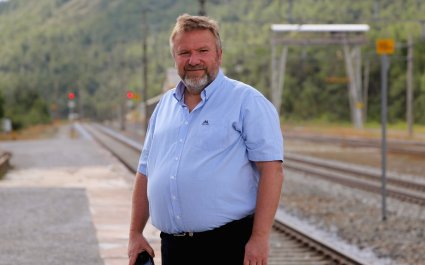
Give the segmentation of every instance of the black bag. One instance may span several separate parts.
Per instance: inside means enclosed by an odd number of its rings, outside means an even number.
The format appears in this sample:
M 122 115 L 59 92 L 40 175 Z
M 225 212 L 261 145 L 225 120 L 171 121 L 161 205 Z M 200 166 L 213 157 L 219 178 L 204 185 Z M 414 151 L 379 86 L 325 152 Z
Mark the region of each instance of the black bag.
M 139 252 L 135 265 L 154 265 L 154 261 L 152 257 L 147 253 L 149 252 L 144 251 L 140 253 Z

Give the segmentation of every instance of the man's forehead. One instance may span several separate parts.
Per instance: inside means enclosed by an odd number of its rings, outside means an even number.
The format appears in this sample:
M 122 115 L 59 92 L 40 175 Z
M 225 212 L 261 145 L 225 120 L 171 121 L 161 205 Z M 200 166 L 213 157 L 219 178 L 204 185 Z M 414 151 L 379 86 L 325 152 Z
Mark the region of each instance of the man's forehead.
M 175 35 L 174 42 L 175 47 L 188 46 L 214 46 L 215 44 L 215 39 L 212 33 L 208 30 L 195 30 L 197 31 L 193 31 L 181 32 Z

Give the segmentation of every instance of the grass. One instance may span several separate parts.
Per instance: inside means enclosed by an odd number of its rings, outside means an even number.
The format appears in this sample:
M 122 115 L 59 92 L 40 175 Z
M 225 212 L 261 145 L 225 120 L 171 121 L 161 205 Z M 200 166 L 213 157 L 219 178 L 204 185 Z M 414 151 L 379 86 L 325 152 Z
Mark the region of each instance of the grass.
M 27 140 L 44 139 L 52 137 L 57 132 L 59 125 L 60 127 L 61 122 L 53 122 L 55 123 L 45 124 L 36 125 L 17 131 L 13 131 L 10 133 L 0 133 L 0 141 L 23 140 Z

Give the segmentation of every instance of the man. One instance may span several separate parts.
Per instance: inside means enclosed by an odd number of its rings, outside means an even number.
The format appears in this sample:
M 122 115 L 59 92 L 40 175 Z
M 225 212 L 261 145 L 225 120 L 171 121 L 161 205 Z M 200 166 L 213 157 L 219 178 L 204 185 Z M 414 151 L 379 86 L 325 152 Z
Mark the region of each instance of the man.
M 175 65 L 182 80 L 177 87 L 164 94 L 151 117 L 139 163 L 134 186 L 129 246 L 129 264 L 134 264 L 137 254 L 144 250 L 153 256 L 154 252 L 142 233 L 150 216 L 152 224 L 161 231 L 161 259 L 163 265 L 211 264 L 232 265 L 267 265 L 269 250 L 269 238 L 283 183 L 283 142 L 278 114 L 272 104 L 259 92 L 246 84 L 226 77 L 220 69 L 222 58 L 222 49 L 217 23 L 208 17 L 184 15 L 179 17 L 170 37 L 170 46 Z

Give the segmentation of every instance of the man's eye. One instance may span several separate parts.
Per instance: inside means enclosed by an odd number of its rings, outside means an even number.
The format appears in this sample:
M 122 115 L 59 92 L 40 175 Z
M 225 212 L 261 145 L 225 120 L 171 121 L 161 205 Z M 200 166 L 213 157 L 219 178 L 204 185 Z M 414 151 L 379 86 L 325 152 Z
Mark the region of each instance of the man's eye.
M 206 49 L 203 49 L 199 51 L 202 53 L 206 53 L 210 50 Z
M 179 52 L 178 55 L 183 56 L 187 56 L 191 53 L 187 52 Z

